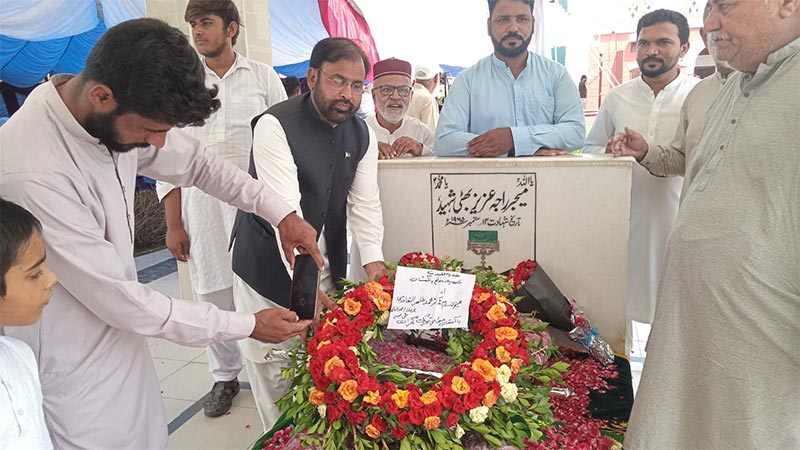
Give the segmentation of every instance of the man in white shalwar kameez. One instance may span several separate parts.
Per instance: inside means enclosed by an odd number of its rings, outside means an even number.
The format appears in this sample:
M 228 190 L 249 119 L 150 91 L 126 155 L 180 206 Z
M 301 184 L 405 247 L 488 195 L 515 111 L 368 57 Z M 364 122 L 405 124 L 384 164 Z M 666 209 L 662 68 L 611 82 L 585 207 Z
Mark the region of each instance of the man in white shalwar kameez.
M 637 27 L 637 62 L 643 75 L 610 90 L 587 137 L 584 151 L 588 153 L 602 153 L 607 151 L 607 145 L 616 134 L 624 131 L 626 127 L 641 131 L 649 141 L 668 143 L 674 135 L 679 123 L 681 107 L 686 96 L 699 80 L 682 73 L 678 64 L 688 49 L 689 27 L 685 17 L 675 11 L 657 10 L 642 16 Z M 678 178 L 655 178 L 643 167 L 635 166 L 633 172 L 631 203 L 628 293 L 628 338 L 625 345 L 630 350 L 631 322 L 652 323 L 664 245 L 677 212 L 682 180 Z
M 88 57 L 85 70 L 77 76 L 59 75 L 35 89 L 24 105 L 0 130 L 0 195 L 27 208 L 42 221 L 49 265 L 59 277 L 49 305 L 37 325 L 5 329 L 6 334 L 30 344 L 39 362 L 45 417 L 56 449 L 165 449 L 167 432 L 159 384 L 145 337 L 165 338 L 182 345 L 203 346 L 218 340 L 253 338 L 267 342 L 279 342 L 305 332 L 311 321 L 298 322 L 296 314 L 275 308 L 252 313 L 223 312 L 211 304 L 171 299 L 137 282 L 133 254 L 133 206 L 136 172 L 180 186 L 197 186 L 220 199 L 262 216 L 281 230 L 284 249 L 293 263 L 293 247 L 310 251 L 321 266 L 322 258 L 316 245 L 316 233 L 266 186 L 251 179 L 247 173 L 204 150 L 198 141 L 172 126 L 199 125 L 219 107 L 215 90 L 205 88 L 203 65 L 181 32 L 156 19 L 138 19 L 121 23 L 104 34 Z
M 704 28 L 718 47 L 717 56 L 739 72 L 731 75 L 710 109 L 692 170 L 687 173 L 688 187 L 667 245 L 664 271 L 644 369 L 625 440 L 625 449 L 800 449 L 800 205 L 800 0 L 743 0 L 736 2 L 714 0 Z
M 716 71 L 696 84 L 686 97 L 682 105 L 679 125 L 674 137 L 668 145 L 656 142 L 647 142 L 645 138 L 635 130 L 628 128 L 622 133 L 616 135 L 612 144 L 612 151 L 615 157 L 624 156 L 632 156 L 653 175 L 661 177 L 681 176 L 693 170 L 697 147 L 706 121 L 708 110 L 733 70 L 729 65 L 716 57 L 717 48 L 714 42 L 707 40 L 707 34 L 701 29 L 700 34 L 715 64 Z M 688 191 L 688 178 L 684 177 L 681 196 Z M 627 146 L 616 146 L 615 143 L 624 141 Z M 704 19 L 710 11 L 710 6 L 706 7 Z
M 232 0 L 192 0 L 187 6 L 185 18 L 192 30 L 192 38 L 204 64 L 207 87 L 217 86 L 221 108 L 211 116 L 203 127 L 186 127 L 187 133 L 200 140 L 205 149 L 235 164 L 243 170 L 247 169 L 252 140 L 251 119 L 272 105 L 288 99 L 278 76 L 270 66 L 249 59 L 233 50 L 239 31 L 240 14 Z M 167 223 L 166 244 L 177 260 L 188 262 L 193 298 L 198 301 L 211 302 L 221 309 L 234 310 L 232 273 L 228 248 L 237 209 L 196 188 L 177 188 L 167 183 L 158 183 L 158 193 L 164 204 Z M 214 382 L 211 391 L 204 401 L 204 415 L 211 417 L 221 416 L 231 408 L 233 399 L 239 392 L 238 376 L 244 367 L 238 341 L 213 342 L 207 348 L 209 371 Z

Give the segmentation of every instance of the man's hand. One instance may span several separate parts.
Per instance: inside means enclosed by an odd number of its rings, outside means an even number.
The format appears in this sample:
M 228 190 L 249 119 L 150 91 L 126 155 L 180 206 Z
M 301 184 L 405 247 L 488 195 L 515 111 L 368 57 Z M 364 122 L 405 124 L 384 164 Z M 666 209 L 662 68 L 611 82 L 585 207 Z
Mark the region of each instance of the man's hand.
M 256 322 L 255 327 L 250 337 L 262 342 L 275 344 L 283 342 L 291 338 L 296 337 L 305 338 L 307 329 L 312 324 L 310 320 L 299 321 L 295 312 L 280 308 L 270 308 L 259 311 L 255 313 Z
M 467 147 L 469 155 L 475 157 L 493 157 L 507 153 L 514 147 L 513 136 L 510 128 L 495 128 L 474 138 L 467 143 Z
M 421 156 L 423 149 L 422 144 L 418 142 L 407 136 L 399 137 L 392 145 L 393 150 L 394 149 L 396 153 L 395 157 L 399 157 L 409 153 L 415 156 Z
M 302 254 L 310 254 L 317 263 L 319 270 L 324 269 L 324 259 L 318 247 L 316 232 L 313 227 L 301 218 L 294 211 L 281 220 L 278 226 L 282 246 L 286 259 L 289 264 L 290 268 L 294 268 L 294 262 L 295 258 L 294 251 L 295 247 Z
M 187 262 L 189 257 L 190 241 L 187 233 L 181 224 L 169 226 L 167 229 L 165 241 L 168 249 L 173 255 L 177 261 Z
M 378 155 L 379 159 L 393 159 L 396 155 L 396 151 L 390 144 L 382 142 L 378 142 L 378 150 L 379 154 Z
M 564 150 L 558 149 L 541 148 L 534 152 L 533 156 L 559 156 L 566 155 L 568 152 Z
M 378 279 L 387 273 L 387 269 L 383 261 L 376 261 L 369 263 L 365 264 L 363 267 L 366 273 L 367 279 L 369 281 L 373 281 Z
M 613 137 L 609 143 L 610 151 L 615 157 L 628 156 L 632 156 L 640 163 L 649 151 L 649 146 L 643 136 L 639 133 L 626 127 L 624 133 L 620 133 Z M 609 153 L 608 148 L 606 153 Z

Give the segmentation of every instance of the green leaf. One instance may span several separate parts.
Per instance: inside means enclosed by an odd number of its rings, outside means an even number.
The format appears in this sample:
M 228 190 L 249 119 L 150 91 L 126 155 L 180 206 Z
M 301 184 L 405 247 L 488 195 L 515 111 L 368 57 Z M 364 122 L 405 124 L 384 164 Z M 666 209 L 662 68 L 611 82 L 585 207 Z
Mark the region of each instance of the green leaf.
M 411 450 L 411 445 L 409 441 L 409 439 L 403 439 L 400 443 L 400 450 Z

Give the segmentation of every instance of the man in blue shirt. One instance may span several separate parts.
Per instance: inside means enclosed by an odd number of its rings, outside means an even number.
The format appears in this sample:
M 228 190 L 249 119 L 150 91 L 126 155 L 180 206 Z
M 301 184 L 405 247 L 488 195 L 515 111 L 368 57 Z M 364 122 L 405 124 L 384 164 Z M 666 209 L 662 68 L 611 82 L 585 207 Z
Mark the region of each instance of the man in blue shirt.
M 440 156 L 471 156 L 475 157 L 560 155 L 583 146 L 585 133 L 583 110 L 577 88 L 564 67 L 553 61 L 527 51 L 534 32 L 533 0 L 489 0 L 488 32 L 494 45 L 494 53 L 463 72 L 456 79 L 444 104 L 436 131 L 435 155 Z

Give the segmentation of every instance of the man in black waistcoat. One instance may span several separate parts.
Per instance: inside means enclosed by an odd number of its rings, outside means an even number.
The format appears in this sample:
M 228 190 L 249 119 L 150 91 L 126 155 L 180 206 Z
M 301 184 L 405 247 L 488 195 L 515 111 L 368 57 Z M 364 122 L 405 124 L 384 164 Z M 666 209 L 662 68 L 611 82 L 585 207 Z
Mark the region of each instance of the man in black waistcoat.
M 359 106 L 370 65 L 365 53 L 352 41 L 341 38 L 328 38 L 316 43 L 310 58 L 308 77 L 310 92 L 275 105 L 252 121 L 254 135 L 250 166 L 250 174 L 272 187 L 316 229 L 320 247 L 326 259 L 320 285 L 321 296 L 335 287 L 335 283 L 347 275 L 347 228 L 348 222 L 367 276 L 372 279 L 385 273 L 382 250 L 383 226 L 377 179 L 378 144 L 372 131 L 355 113 Z M 233 232 L 234 300 L 238 311 L 256 311 L 268 307 L 289 307 L 290 271 L 282 256 L 277 230 L 257 216 L 239 210 Z M 285 361 L 265 362 L 264 358 L 273 348 L 286 349 L 293 344 L 289 342 L 276 345 L 264 345 L 248 342 L 241 346 L 248 375 L 259 412 L 265 428 L 270 429 L 280 414 L 273 402 L 288 390 L 289 383 L 282 379 L 280 370 Z

